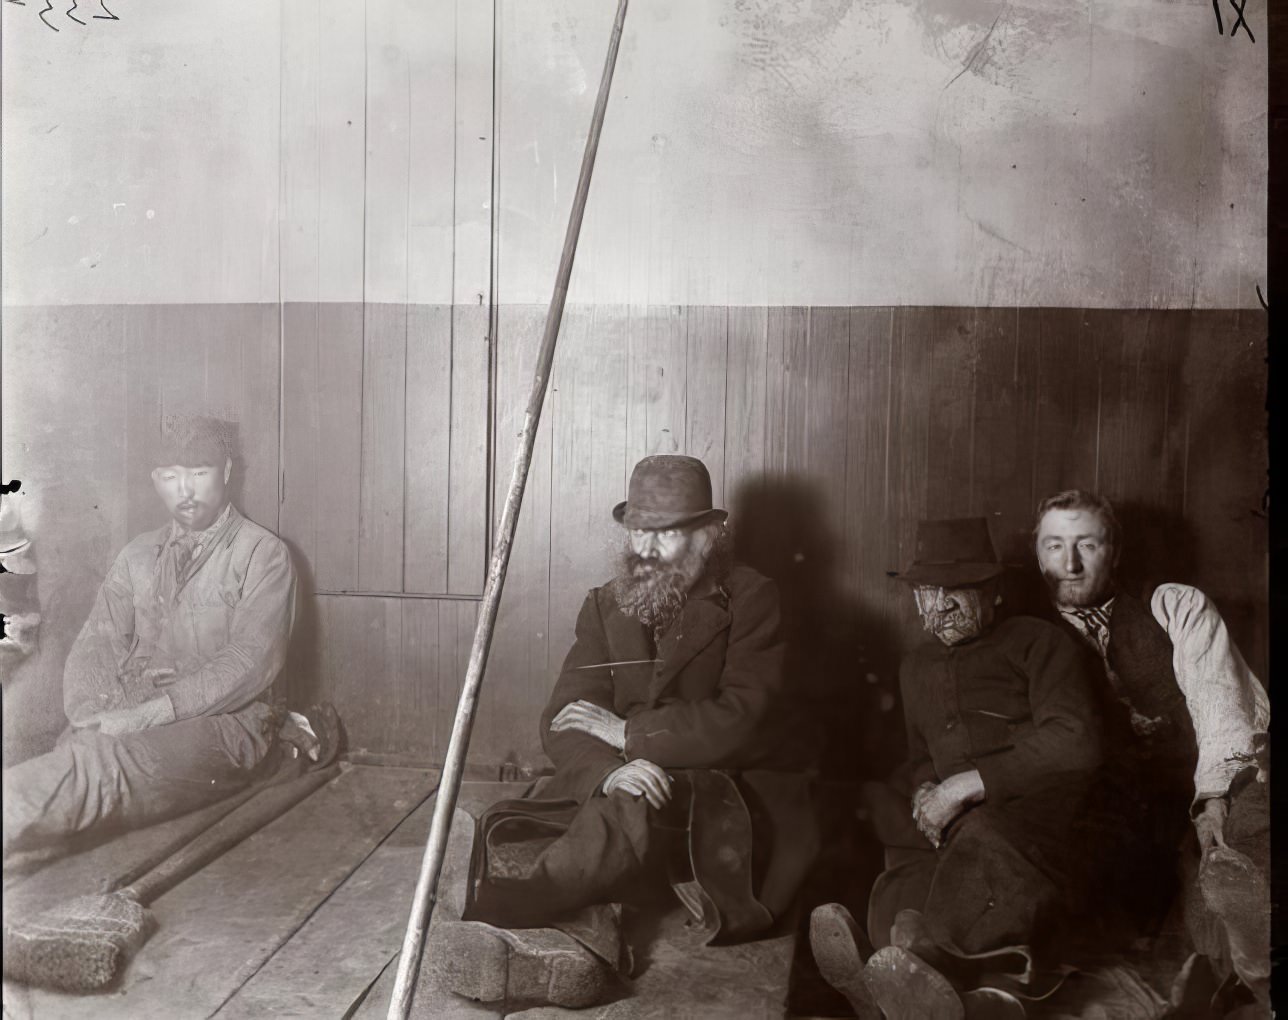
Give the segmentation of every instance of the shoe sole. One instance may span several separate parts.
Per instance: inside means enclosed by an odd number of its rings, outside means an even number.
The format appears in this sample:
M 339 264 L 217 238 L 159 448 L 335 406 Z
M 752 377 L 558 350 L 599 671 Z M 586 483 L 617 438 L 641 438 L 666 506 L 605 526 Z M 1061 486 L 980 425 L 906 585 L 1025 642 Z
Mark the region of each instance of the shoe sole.
M 866 941 L 850 913 L 838 904 L 828 904 L 816 908 L 811 914 L 809 935 L 812 954 L 820 972 L 829 985 L 846 997 L 859 1020 L 880 1020 L 881 1012 L 863 980 L 864 962 L 859 943 Z
M 455 994 L 481 1002 L 531 1002 L 576 1009 L 597 1004 L 608 991 L 608 966 L 591 959 L 589 951 L 583 950 L 584 955 L 555 946 L 548 949 L 519 944 L 511 933 L 480 922 L 448 922 L 439 933 L 441 958 L 438 967 L 444 985 Z M 526 941 L 541 940 L 536 930 L 525 930 L 521 938 Z M 554 939 L 566 939 L 562 933 L 554 933 Z
M 903 949 L 891 946 L 879 950 L 871 957 L 863 971 L 863 978 L 869 992 L 887 1020 L 965 1020 L 964 1006 L 948 980 L 913 954 Z

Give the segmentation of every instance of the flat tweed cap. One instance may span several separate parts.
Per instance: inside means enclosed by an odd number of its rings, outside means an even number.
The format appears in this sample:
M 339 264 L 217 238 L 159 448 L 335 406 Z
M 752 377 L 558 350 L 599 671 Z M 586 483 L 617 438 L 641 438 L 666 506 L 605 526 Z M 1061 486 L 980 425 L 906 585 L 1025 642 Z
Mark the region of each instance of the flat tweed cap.
M 614 519 L 628 528 L 656 530 L 695 524 L 711 519 L 726 520 L 727 511 L 712 507 L 712 488 L 708 470 L 698 458 L 680 455 L 657 455 L 644 458 L 635 466 L 630 480 L 627 499 L 613 509 Z
M 931 585 L 939 587 L 955 587 L 979 584 L 1001 575 L 1007 569 L 998 559 L 990 537 L 986 517 L 918 521 L 914 562 L 902 573 L 894 576 L 912 585 Z
M 213 417 L 171 414 L 162 417 L 152 464 L 159 466 L 178 465 L 190 467 L 199 466 L 222 466 L 225 460 L 234 456 L 237 444 L 237 423 Z

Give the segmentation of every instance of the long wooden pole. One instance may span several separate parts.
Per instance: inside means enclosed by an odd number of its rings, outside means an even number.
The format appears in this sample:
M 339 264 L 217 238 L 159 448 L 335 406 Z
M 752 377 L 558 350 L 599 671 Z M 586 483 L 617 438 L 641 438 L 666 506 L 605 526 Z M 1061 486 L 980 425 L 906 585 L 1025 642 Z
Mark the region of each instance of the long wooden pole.
M 509 489 L 494 543 L 466 675 L 458 703 L 425 851 L 421 865 L 388 1013 L 388 1020 L 405 1020 L 409 1016 L 426 935 L 433 911 L 451 823 L 460 788 L 473 721 L 492 640 L 500 600 L 551 369 L 628 4 L 628 0 L 619 1 L 586 146 L 526 411 L 516 450 Z

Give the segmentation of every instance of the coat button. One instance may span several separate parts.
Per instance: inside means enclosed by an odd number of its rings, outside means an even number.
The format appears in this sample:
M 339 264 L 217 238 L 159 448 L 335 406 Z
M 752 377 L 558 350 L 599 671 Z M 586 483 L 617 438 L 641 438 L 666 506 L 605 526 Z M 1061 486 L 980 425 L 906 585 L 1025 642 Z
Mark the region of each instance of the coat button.
M 957 719 L 949 719 L 946 724 L 946 729 L 951 730 L 957 725 Z

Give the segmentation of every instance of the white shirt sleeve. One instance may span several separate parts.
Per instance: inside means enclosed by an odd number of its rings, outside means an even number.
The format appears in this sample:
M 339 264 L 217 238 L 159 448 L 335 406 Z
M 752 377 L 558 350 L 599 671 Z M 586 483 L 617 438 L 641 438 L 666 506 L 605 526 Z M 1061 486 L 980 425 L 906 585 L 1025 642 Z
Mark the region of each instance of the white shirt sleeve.
M 1232 642 L 1220 613 L 1204 593 L 1188 585 L 1170 583 L 1159 586 L 1151 598 L 1151 610 L 1156 621 L 1165 629 L 1173 645 L 1173 667 L 1178 685 L 1185 696 L 1194 727 L 1199 751 L 1195 775 L 1195 801 L 1226 794 L 1234 775 L 1248 763 L 1233 756 L 1253 754 L 1253 734 L 1267 731 L 1270 712 L 1267 694 Z

